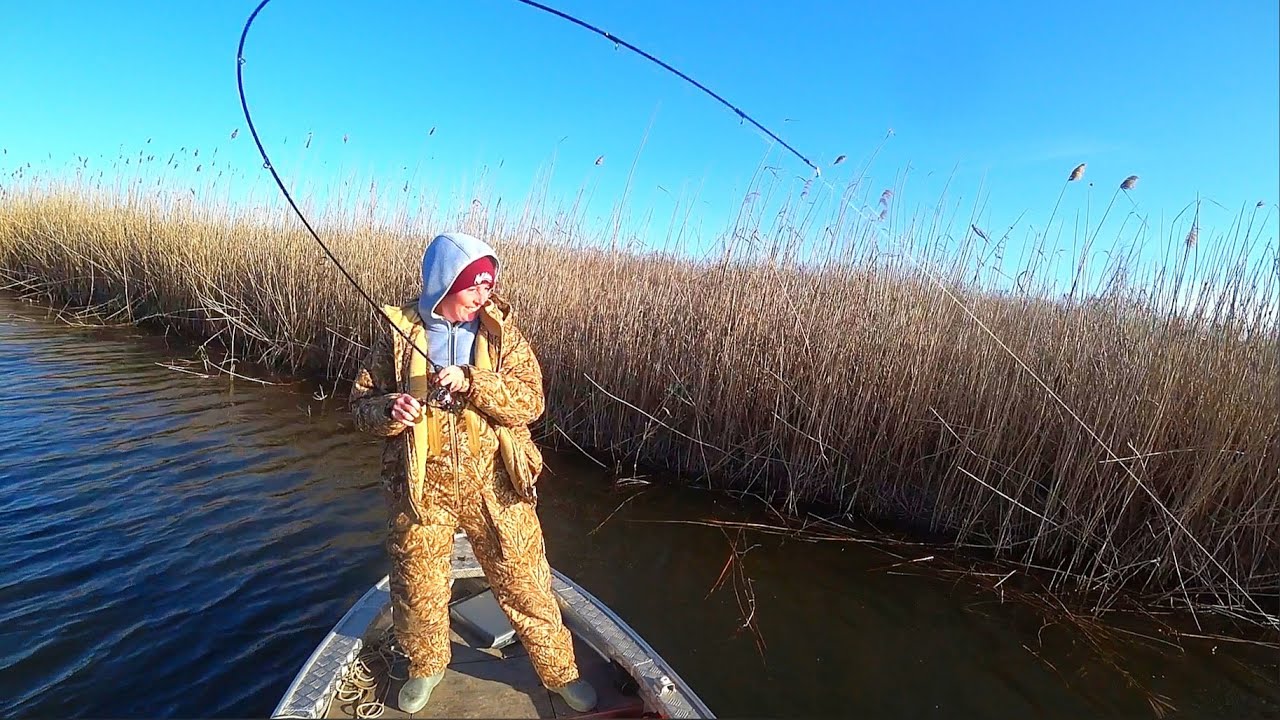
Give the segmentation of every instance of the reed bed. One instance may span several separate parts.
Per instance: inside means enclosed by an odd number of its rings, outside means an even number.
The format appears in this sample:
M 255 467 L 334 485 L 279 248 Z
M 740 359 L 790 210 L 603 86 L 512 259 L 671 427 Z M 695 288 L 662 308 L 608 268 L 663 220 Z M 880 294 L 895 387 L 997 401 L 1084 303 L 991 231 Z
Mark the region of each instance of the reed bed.
M 1103 608 L 1122 591 L 1134 591 L 1156 604 L 1211 610 L 1274 625 L 1280 612 L 1280 357 L 1274 246 L 1263 248 L 1270 209 L 1244 211 L 1212 257 L 1199 255 L 1208 232 L 1196 219 L 1171 230 L 1172 262 L 1144 271 L 1117 243 L 1109 266 L 1059 292 L 1040 239 L 1018 271 L 1001 273 L 991 260 L 1004 246 L 975 225 L 949 244 L 936 216 L 897 217 L 890 192 L 860 206 L 846 187 L 829 211 L 814 213 L 810 192 L 777 191 L 764 174 L 713 253 L 645 252 L 614 228 L 591 232 L 572 209 L 551 211 L 534 202 L 510 215 L 477 201 L 452 214 L 427 212 L 388 226 L 359 220 L 359 213 L 328 211 L 317 224 L 326 242 L 370 295 L 391 304 L 414 297 L 422 248 L 436 231 L 459 228 L 495 242 L 504 259 L 503 284 L 543 362 L 549 408 L 538 429 L 544 443 L 585 450 L 627 475 L 659 470 L 698 485 L 759 496 L 784 513 L 892 522 L 1049 573 L 1051 589 L 1094 593 Z M 376 326 L 373 314 L 287 210 L 251 216 L 216 204 L 170 201 L 160 195 L 28 182 L 8 189 L 0 203 L 0 265 L 9 286 L 96 322 L 144 323 L 232 347 L 236 356 L 286 371 L 331 379 L 349 379 Z M 1135 178 L 1126 178 L 1116 195 L 1133 191 Z

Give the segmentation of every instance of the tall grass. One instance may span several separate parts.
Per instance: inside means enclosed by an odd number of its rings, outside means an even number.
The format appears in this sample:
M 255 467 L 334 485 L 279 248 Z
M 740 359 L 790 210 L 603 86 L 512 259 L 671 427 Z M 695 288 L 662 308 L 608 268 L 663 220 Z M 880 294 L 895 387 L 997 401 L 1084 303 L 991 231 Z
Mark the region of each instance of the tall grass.
M 896 217 L 891 192 L 874 203 L 858 201 L 855 188 L 833 189 L 834 206 L 816 211 L 808 186 L 797 196 L 780 190 L 762 173 L 715 253 L 703 257 L 629 250 L 613 228 L 590 231 L 573 209 L 553 212 L 533 202 L 512 215 L 479 201 L 451 214 L 425 212 L 389 230 L 345 211 L 329 211 L 317 223 L 327 243 L 370 295 L 392 303 L 414 297 L 422 248 L 436 231 L 456 227 L 494 241 L 504 259 L 504 282 L 543 361 L 549 402 L 541 437 L 611 455 L 616 463 L 661 468 L 699 484 L 758 495 L 791 512 L 815 510 L 895 521 L 1050 570 L 1057 588 L 1108 592 L 1131 587 L 1158 603 L 1193 605 L 1274 621 L 1280 582 L 1280 346 L 1277 335 L 1278 277 L 1274 246 L 1263 248 L 1270 210 L 1243 211 L 1215 257 L 1197 256 L 1207 234 L 1197 217 L 1169 229 L 1170 262 L 1146 270 L 1133 258 L 1151 231 L 1143 219 L 1135 241 L 1112 246 L 1110 263 L 1091 279 L 1082 260 L 1062 293 L 1041 232 L 1016 272 L 1002 270 L 1007 238 L 994 239 L 972 223 L 957 245 L 938 216 Z M 241 357 L 328 378 L 349 378 L 375 327 L 372 314 L 290 214 L 245 217 L 225 206 L 27 181 L 0 201 L 0 264 L 10 287 L 116 322 L 145 322 L 225 342 Z M 1095 251 L 1096 232 L 1085 228 L 1083 254 Z

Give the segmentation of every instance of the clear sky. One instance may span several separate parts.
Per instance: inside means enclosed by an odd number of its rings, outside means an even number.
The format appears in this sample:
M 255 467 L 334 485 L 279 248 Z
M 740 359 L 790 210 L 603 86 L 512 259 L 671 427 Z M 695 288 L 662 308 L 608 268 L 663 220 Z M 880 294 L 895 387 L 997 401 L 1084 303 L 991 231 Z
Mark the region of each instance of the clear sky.
M 1085 182 L 1070 185 L 1053 222 L 1069 240 L 1087 210 L 1094 223 L 1126 175 L 1141 177 L 1135 191 L 1118 199 L 1102 238 L 1140 226 L 1128 213 L 1137 210 L 1158 233 L 1189 203 L 1203 199 L 1201 243 L 1223 242 L 1237 215 L 1255 213 L 1274 238 L 1280 187 L 1280 11 L 1275 0 L 1211 2 L 897 2 L 596 2 L 559 0 L 547 3 L 606 29 L 690 74 L 770 128 L 823 168 L 823 179 L 842 189 L 875 155 L 857 196 L 872 211 L 883 189 L 891 189 L 903 218 L 941 205 L 963 234 L 976 207 L 978 225 L 997 237 L 1018 220 L 1015 238 L 1044 225 L 1073 166 L 1088 162 Z M 245 75 L 251 112 L 277 168 L 298 194 L 338 190 L 356 197 L 375 179 L 386 204 L 431 194 L 468 196 L 481 181 L 508 206 L 520 204 L 543 170 L 554 165 L 551 193 L 568 201 L 584 187 L 595 218 L 604 218 L 625 187 L 639 213 L 652 209 L 654 234 L 664 233 L 673 212 L 703 214 L 714 234 L 737 206 L 753 173 L 769 163 L 792 192 L 813 172 L 717 103 L 669 73 L 591 33 L 510 0 L 435 2 L 272 0 L 249 34 Z M 250 141 L 236 91 L 234 56 L 254 0 L 135 1 L 6 3 L 0 30 L 0 62 L 5 67 L 0 115 L 0 182 L 29 162 L 36 174 L 74 170 L 136 173 L 138 154 L 156 156 L 144 172 L 194 184 L 212 182 L 225 194 L 282 202 Z

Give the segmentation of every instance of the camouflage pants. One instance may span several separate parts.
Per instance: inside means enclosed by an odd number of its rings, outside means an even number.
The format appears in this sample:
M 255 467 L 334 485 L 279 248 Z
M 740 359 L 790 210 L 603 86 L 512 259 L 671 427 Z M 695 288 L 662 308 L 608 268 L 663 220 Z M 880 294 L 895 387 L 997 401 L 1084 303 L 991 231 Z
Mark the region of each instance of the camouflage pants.
M 514 628 L 544 686 L 559 688 L 579 678 L 572 642 L 551 589 L 551 574 L 545 552 L 540 524 L 533 506 L 525 502 L 499 503 L 473 496 L 473 501 L 463 503 L 456 521 L 444 512 L 426 524 L 416 523 L 411 515 L 393 509 L 386 545 L 393 565 L 389 578 L 396 638 L 410 660 L 409 673 L 416 678 L 443 672 L 451 660 L 449 604 L 454 529 L 460 525 L 467 535 L 498 602 Z

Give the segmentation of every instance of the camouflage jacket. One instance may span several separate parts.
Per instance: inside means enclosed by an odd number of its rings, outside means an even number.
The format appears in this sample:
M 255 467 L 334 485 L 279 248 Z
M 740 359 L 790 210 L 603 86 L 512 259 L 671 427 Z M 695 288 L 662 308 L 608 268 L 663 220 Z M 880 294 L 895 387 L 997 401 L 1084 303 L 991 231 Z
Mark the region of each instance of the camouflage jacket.
M 423 436 L 391 418 L 390 411 L 397 394 L 410 392 L 410 369 L 415 349 L 390 327 L 376 336 L 357 373 L 348 404 L 358 430 L 387 438 L 382 453 L 382 479 L 393 505 L 411 511 L 421 523 L 445 523 L 457 520 L 459 503 L 481 500 L 502 505 L 525 501 L 512 485 L 498 451 L 497 428 L 504 427 L 518 438 L 519 444 L 535 453 L 528 427 L 545 410 L 541 369 L 534 351 L 514 321 L 514 310 L 495 293 L 481 311 L 476 353 L 487 352 L 487 363 L 478 357 L 470 369 L 471 385 L 465 396 L 466 408 L 460 414 L 423 406 L 439 422 L 430 442 L 423 442 Z M 384 307 L 393 319 L 416 314 L 416 300 L 406 305 Z M 421 323 L 404 323 L 400 328 L 417 342 L 422 331 Z M 417 468 L 424 468 L 419 478 Z

